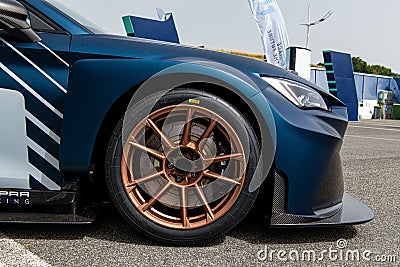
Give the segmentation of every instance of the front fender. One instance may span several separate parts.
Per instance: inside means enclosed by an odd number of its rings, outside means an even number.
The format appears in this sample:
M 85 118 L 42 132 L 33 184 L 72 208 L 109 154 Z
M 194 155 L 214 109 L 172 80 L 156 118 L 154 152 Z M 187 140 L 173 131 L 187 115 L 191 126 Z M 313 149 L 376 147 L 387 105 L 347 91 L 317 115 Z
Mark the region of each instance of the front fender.
M 94 60 L 90 59 L 79 61 L 72 65 L 71 69 L 68 93 L 65 103 L 64 110 L 64 116 L 61 133 L 60 156 L 60 168 L 63 173 L 70 173 L 74 175 L 86 175 L 88 172 L 92 153 L 97 134 L 106 115 L 112 106 L 120 97 L 133 88 L 156 73 L 172 65 L 170 62 L 157 62 L 146 60 L 112 59 L 104 59 Z

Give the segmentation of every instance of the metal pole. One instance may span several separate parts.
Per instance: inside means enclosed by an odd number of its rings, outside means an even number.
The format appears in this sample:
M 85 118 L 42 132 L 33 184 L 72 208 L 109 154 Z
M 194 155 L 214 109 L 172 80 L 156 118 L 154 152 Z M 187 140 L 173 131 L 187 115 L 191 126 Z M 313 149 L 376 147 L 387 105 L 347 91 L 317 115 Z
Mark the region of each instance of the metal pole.
M 311 27 L 319 24 L 327 20 L 333 13 L 334 12 L 330 11 L 324 16 L 320 19 L 313 22 L 311 22 L 311 8 L 312 4 L 311 0 L 310 0 L 308 6 L 308 19 L 307 23 L 301 24 L 302 25 L 307 27 L 306 46 L 307 50 L 309 47 L 310 39 Z
M 307 25 L 307 30 L 306 47 L 308 50 L 309 46 L 310 36 L 311 20 L 311 0 L 309 1 L 308 10 L 308 21 L 306 27 Z

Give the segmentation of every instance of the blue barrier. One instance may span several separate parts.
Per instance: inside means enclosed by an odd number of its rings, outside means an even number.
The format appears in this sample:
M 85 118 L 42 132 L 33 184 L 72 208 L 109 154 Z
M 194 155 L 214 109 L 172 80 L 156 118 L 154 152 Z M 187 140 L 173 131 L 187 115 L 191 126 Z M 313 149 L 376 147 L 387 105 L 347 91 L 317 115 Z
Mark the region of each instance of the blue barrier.
M 381 90 L 389 91 L 393 91 L 393 102 L 399 104 L 400 104 L 400 78 L 395 78 L 384 76 L 374 75 L 359 73 L 354 73 L 355 83 L 358 102 L 362 102 L 364 100 L 377 100 L 377 92 Z M 328 88 L 328 83 L 325 69 L 311 68 L 311 82 L 312 82 L 325 89 Z
M 396 79 L 392 79 L 391 84 L 391 88 L 395 88 L 392 90 L 393 94 L 393 99 L 394 103 L 400 104 L 400 78 L 394 78 Z
M 351 56 L 350 54 L 343 53 L 332 51 L 324 51 L 323 54 L 324 58 L 324 62 L 329 90 L 332 94 L 338 97 L 347 107 L 348 113 L 348 117 L 349 121 L 358 121 L 359 117 L 358 110 L 358 99 L 353 68 Z
M 362 76 L 358 75 L 355 74 L 355 83 L 356 87 L 357 97 L 358 100 L 363 99 L 363 92 L 364 82 L 364 78 Z

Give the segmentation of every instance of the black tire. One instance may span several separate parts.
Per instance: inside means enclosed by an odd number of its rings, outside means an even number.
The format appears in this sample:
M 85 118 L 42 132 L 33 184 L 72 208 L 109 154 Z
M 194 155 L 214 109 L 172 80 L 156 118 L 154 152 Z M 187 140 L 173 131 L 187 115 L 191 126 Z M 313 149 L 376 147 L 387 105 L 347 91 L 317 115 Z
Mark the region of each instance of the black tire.
M 249 190 L 249 185 L 258 161 L 259 155 L 259 148 L 257 139 L 252 128 L 249 123 L 237 109 L 229 104 L 227 101 L 203 91 L 188 89 L 177 89 L 170 92 L 161 98 L 151 111 L 156 111 L 163 108 L 184 103 L 188 104 L 193 103 L 192 99 L 196 99 L 195 103 L 196 107 L 202 107 L 216 113 L 228 122 L 239 138 L 241 142 L 246 142 L 245 146 L 250 150 L 245 162 L 247 162 L 246 171 L 240 193 L 237 194 L 237 198 L 228 211 L 219 218 L 209 224 L 193 229 L 176 229 L 162 225 L 148 218 L 133 205 L 124 185 L 121 173 L 121 162 L 123 155 L 124 147 L 122 133 L 128 128 L 134 128 L 143 119 L 147 117 L 148 113 L 148 103 L 157 102 L 154 100 L 160 96 L 154 95 L 142 100 L 138 105 L 128 111 L 125 116 L 125 124 L 122 119 L 118 122 L 110 139 L 106 154 L 105 167 L 106 181 L 110 196 L 118 211 L 127 222 L 149 237 L 159 242 L 176 245 L 195 245 L 206 242 L 209 242 L 225 234 L 233 228 L 245 217 L 252 207 L 258 194 L 258 190 L 251 192 Z

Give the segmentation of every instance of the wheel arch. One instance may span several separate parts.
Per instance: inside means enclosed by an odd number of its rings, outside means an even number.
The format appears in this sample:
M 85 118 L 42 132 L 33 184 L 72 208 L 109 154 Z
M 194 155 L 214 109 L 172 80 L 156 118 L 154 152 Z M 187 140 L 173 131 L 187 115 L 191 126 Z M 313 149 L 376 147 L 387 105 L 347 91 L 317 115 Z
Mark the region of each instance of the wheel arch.
M 110 137 L 117 122 L 114 118 L 122 118 L 129 104 L 131 97 L 140 86 L 139 84 L 118 98 L 114 103 L 107 113 L 97 133 L 91 161 L 93 163 L 101 163 L 102 159 L 98 159 L 98 152 L 102 151 L 107 144 Z M 190 83 L 182 84 L 179 88 L 200 90 L 206 93 L 212 94 L 228 102 L 233 106 L 237 107 L 241 106 L 240 112 L 246 117 L 256 134 L 259 141 L 261 138 L 261 130 L 259 126 L 256 122 L 257 120 L 254 113 L 248 105 L 239 95 L 225 87 L 211 83 L 201 82 L 197 82 L 195 83 Z
M 115 120 L 115 118 L 122 118 L 129 104 L 131 97 L 140 85 L 138 85 L 120 97 L 113 105 L 108 112 L 97 134 L 92 156 L 91 162 L 94 169 L 93 183 L 101 187 L 101 190 L 106 198 L 109 198 L 105 189 L 104 158 L 109 141 L 115 127 L 119 120 Z M 254 112 L 248 104 L 238 94 L 226 87 L 206 82 L 185 83 L 178 87 L 173 89 L 190 89 L 202 91 L 205 94 L 211 94 L 212 96 L 216 96 L 226 101 L 231 105 L 235 107 L 240 107 L 240 113 L 247 119 L 255 133 L 257 140 L 261 140 L 261 130 Z M 272 206 L 270 198 L 272 191 L 273 179 L 271 182 L 265 183 L 261 189 L 262 194 L 258 196 L 257 200 L 263 212 L 269 215 Z M 272 177 L 271 174 L 272 171 L 268 173 L 268 177 Z
M 123 115 L 133 95 L 146 80 L 138 79 L 134 82 L 120 82 L 130 73 L 125 70 L 138 68 L 142 64 L 141 69 L 147 70 L 146 74 L 142 73 L 140 77 L 150 77 L 158 71 L 165 69 L 167 64 L 162 64 L 162 66 L 152 67 L 155 63 L 142 60 L 105 60 L 100 62 L 93 60 L 86 60 L 80 64 L 74 64 L 71 76 L 71 85 L 74 89 L 66 105 L 67 125 L 63 123 L 63 137 L 61 155 L 61 162 L 66 179 L 76 180 L 82 177 L 88 177 L 91 172 L 93 164 L 102 166 L 104 152 L 115 125 Z M 197 82 L 187 81 L 182 81 L 179 88 L 191 88 L 201 90 L 215 95 L 240 108 L 240 110 L 247 119 L 261 142 L 261 132 L 260 119 L 266 123 L 259 107 L 265 105 L 269 105 L 262 93 L 256 88 L 250 86 L 234 76 L 215 69 L 210 71 L 210 67 L 205 67 L 211 76 L 200 74 L 194 70 L 192 74 L 198 75 Z M 75 135 L 69 136 L 75 124 L 79 124 L 87 136 L 90 144 L 84 144 L 85 148 L 83 149 L 73 142 Z M 83 103 L 93 93 L 93 88 L 106 88 L 110 85 L 121 86 L 112 93 L 105 93 L 111 90 L 97 90 L 101 93 L 95 99 L 103 98 L 102 106 L 90 103 Z M 97 123 L 91 123 L 89 116 L 80 117 L 81 113 L 76 111 L 72 112 L 74 116 L 70 116 L 70 111 L 78 104 L 84 105 L 86 110 L 90 110 L 92 115 L 96 113 L 96 109 L 100 110 L 101 121 L 97 119 Z M 99 75 L 100 69 L 111 68 L 112 66 L 121 71 L 114 77 Z M 89 76 L 86 72 L 85 82 L 81 83 L 82 76 L 72 75 L 78 73 L 90 68 Z M 86 119 L 88 123 L 89 130 L 82 126 Z M 80 155 L 78 160 L 74 157 L 77 153 Z M 102 172 L 101 168 L 95 168 L 97 172 Z M 211 78 L 205 81 L 204 77 Z M 107 94 L 113 97 L 107 98 Z M 92 90 L 87 90 L 88 86 Z

